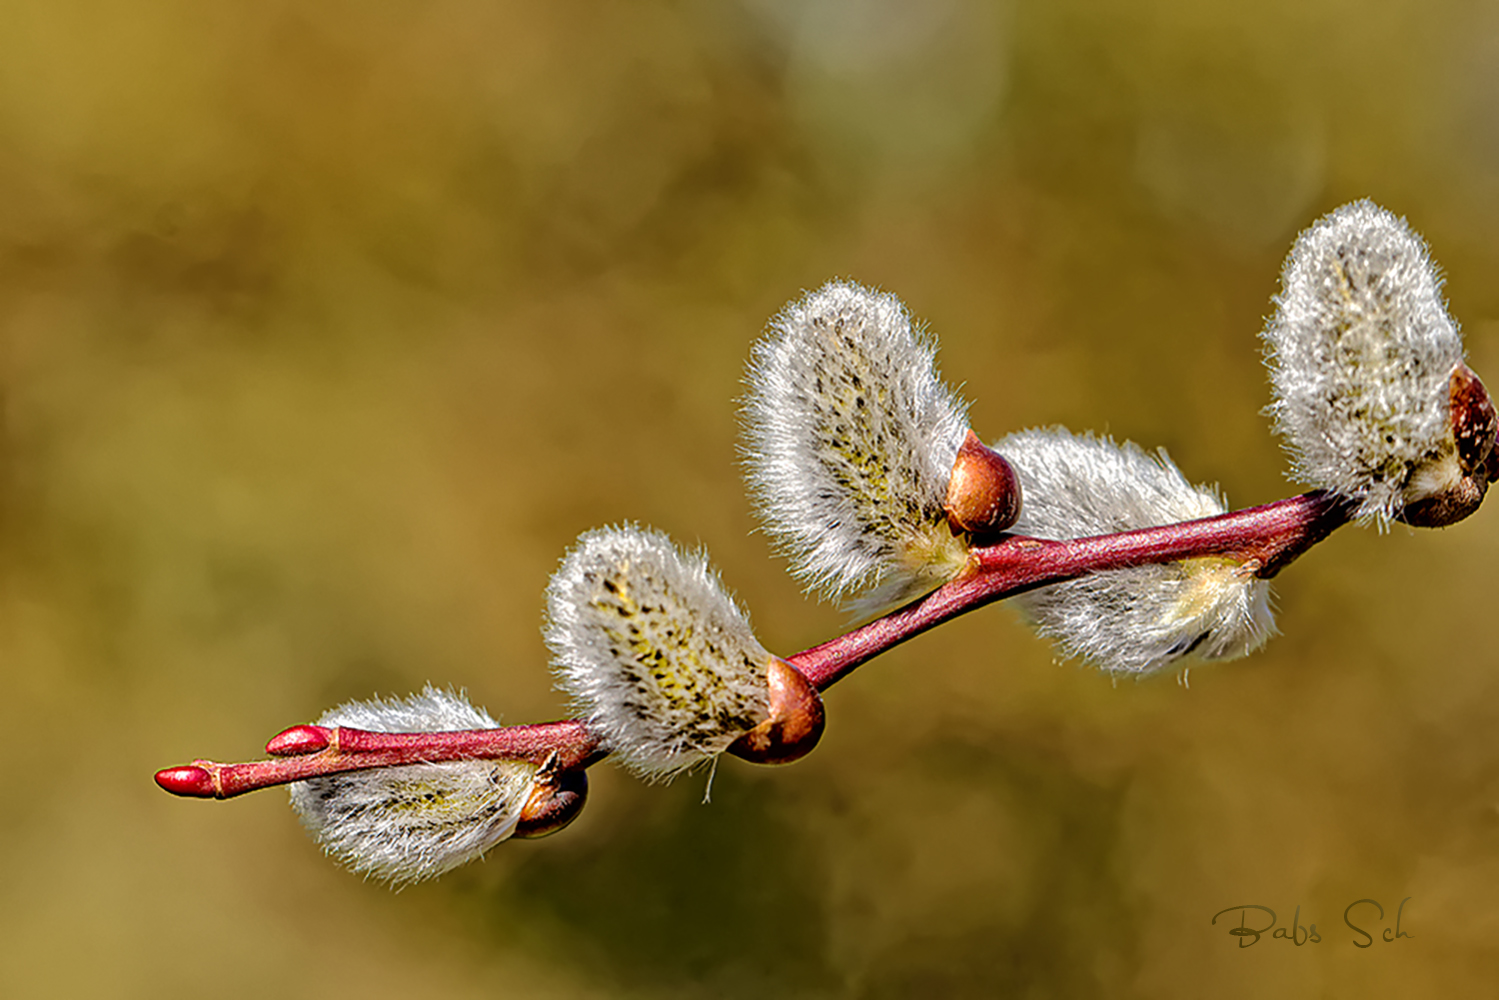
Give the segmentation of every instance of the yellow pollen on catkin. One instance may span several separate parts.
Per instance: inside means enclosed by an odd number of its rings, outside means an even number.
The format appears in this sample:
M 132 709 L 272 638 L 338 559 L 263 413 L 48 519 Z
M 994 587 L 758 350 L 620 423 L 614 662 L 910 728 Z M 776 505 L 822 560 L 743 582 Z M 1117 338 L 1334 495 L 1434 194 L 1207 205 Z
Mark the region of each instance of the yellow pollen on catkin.
M 1162 623 L 1198 617 L 1212 610 L 1228 588 L 1241 584 L 1251 572 L 1245 563 L 1224 557 L 1204 557 L 1182 561 L 1179 565 L 1186 578 L 1187 586 L 1168 614 L 1163 616 Z

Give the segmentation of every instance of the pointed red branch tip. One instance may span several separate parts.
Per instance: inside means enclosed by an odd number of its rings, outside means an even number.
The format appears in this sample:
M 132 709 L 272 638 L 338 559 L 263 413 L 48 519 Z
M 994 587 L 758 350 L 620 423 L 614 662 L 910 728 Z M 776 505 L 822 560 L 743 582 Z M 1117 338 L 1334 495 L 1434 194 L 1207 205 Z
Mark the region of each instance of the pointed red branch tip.
M 216 797 L 216 789 L 211 775 L 204 768 L 190 765 L 162 770 L 156 773 L 155 780 L 160 787 L 167 791 L 180 796 L 210 798 Z
M 298 756 L 325 750 L 330 744 L 330 731 L 325 727 L 310 725 L 300 725 L 289 728 L 271 739 L 266 745 L 265 752 L 273 756 Z

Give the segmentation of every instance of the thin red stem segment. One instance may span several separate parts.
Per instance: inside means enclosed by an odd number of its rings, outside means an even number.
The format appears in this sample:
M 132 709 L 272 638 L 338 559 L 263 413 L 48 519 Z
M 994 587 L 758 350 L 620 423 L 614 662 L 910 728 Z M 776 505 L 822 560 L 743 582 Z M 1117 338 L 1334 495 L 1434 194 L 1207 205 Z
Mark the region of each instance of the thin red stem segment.
M 1205 557 L 1228 557 L 1254 566 L 1256 574 L 1267 579 L 1351 518 L 1351 505 L 1320 491 L 1207 519 L 1061 542 L 1010 535 L 972 550 L 968 572 L 925 597 L 842 636 L 786 659 L 822 691 L 873 657 L 959 615 L 1025 591 L 1097 571 Z M 157 783 L 169 792 L 192 797 L 227 798 L 261 788 L 345 772 L 407 764 L 481 758 L 526 760 L 541 766 L 556 753 L 555 769 L 562 771 L 589 766 L 603 757 L 597 739 L 580 720 L 481 730 L 422 733 L 377 733 L 339 727 L 295 726 L 272 739 L 266 749 L 277 759 L 236 764 L 201 761 L 156 773 Z
M 1072 579 L 1091 572 L 1205 557 L 1226 557 L 1257 565 L 1256 575 L 1268 579 L 1351 518 L 1351 506 L 1319 490 L 1266 505 L 1204 519 L 1061 542 L 1011 535 L 992 545 L 974 548 L 968 572 L 923 598 L 847 634 L 786 659 L 823 691 L 870 658 L 957 616 L 1037 587 Z
M 379 733 L 343 727 L 296 726 L 272 739 L 266 748 L 269 753 L 297 754 L 246 763 L 222 764 L 204 760 L 158 772 L 155 777 L 161 788 L 179 795 L 223 799 L 267 787 L 357 770 L 466 759 L 526 760 L 541 767 L 555 755 L 554 770 L 564 771 L 587 766 L 600 758 L 597 740 L 580 721 L 567 721 L 477 730 L 410 733 Z M 309 752 L 299 749 L 319 741 L 323 747 Z

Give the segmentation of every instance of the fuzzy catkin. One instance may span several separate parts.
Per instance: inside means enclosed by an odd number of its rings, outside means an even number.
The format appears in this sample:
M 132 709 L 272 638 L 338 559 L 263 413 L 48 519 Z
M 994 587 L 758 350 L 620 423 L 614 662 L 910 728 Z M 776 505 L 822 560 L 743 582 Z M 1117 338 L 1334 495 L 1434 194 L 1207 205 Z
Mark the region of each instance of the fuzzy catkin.
M 859 595 L 849 605 L 865 613 L 905 601 L 948 580 L 963 569 L 968 551 L 948 528 L 943 507 L 948 478 L 967 429 L 965 407 L 937 376 L 933 339 L 912 325 L 911 317 L 897 297 L 836 280 L 788 306 L 771 322 L 768 335 L 756 344 L 747 376 L 749 388 L 744 404 L 745 460 L 751 494 L 767 534 L 809 588 L 838 599 Z
M 358 771 L 295 782 L 290 786 L 291 802 L 306 827 L 327 853 L 353 870 L 397 885 L 432 878 L 476 858 L 513 833 L 534 783 L 537 767 L 524 762 L 493 760 L 461 760 Z M 353 701 L 325 713 L 317 724 L 328 727 L 342 726 L 376 732 L 435 732 L 499 727 L 497 722 L 455 693 L 427 687 L 421 694 L 402 699 Z
M 546 640 L 553 652 L 559 687 L 573 697 L 574 706 L 622 763 L 645 778 L 661 779 L 713 757 L 767 717 L 767 671 L 771 656 L 756 640 L 746 616 L 725 591 L 703 554 L 684 555 L 662 533 L 628 526 L 584 533 L 549 583 Z
M 1261 646 L 1275 630 L 1268 582 L 1253 577 L 1252 568 L 1221 558 L 1204 558 L 1104 571 L 1021 594 L 1013 600 L 1041 634 L 1054 638 L 1066 655 L 1087 659 L 1110 671 L 1140 674 L 1156 671 L 1191 653 L 1203 659 L 1229 659 L 1245 655 Z M 1226 503 L 1216 492 L 1189 484 L 1164 452 L 1152 457 L 1133 445 L 1054 428 L 1015 432 L 994 445 L 1014 466 L 1022 484 L 1024 505 L 1014 533 L 1053 540 L 1087 537 L 1213 516 L 1227 511 Z
M 1459 333 L 1441 298 L 1441 283 L 1423 240 L 1401 219 L 1367 200 L 1339 207 L 1299 236 L 1285 264 L 1276 311 L 1263 332 L 1274 397 L 1268 411 L 1292 458 L 1292 474 L 1304 482 L 1358 502 L 1357 517 L 1385 521 L 1398 515 L 1404 506 L 1460 476 L 1451 426 L 1448 380 L 1464 355 Z

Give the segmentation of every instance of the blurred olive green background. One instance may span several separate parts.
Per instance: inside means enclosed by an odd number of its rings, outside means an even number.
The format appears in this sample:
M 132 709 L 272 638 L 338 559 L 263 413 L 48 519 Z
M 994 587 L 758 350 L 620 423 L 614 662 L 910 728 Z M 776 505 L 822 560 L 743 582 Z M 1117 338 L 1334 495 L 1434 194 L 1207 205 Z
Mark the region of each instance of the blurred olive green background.
M 830 694 L 828 738 L 805 763 L 776 771 L 725 761 L 703 806 L 704 775 L 650 788 L 605 765 L 574 828 L 396 894 L 321 858 L 276 790 L 221 804 L 172 799 L 152 785 L 152 771 L 197 757 L 251 759 L 270 735 L 344 700 L 451 683 L 511 723 L 558 716 L 539 633 L 543 586 L 566 546 L 587 527 L 637 519 L 709 548 L 769 647 L 788 654 L 836 634 L 843 615 L 802 597 L 754 530 L 736 463 L 736 399 L 749 344 L 785 301 L 837 275 L 894 290 L 941 336 L 943 373 L 962 386 L 981 434 L 1059 422 L 1167 448 L 1192 479 L 1219 483 L 1241 507 L 1287 494 L 1256 337 L 1292 237 L 1328 208 L 1365 195 L 1408 217 L 1433 245 L 1477 370 L 1499 378 L 1499 6 L 1468 2 L 1054 2 L 354 3 L 12 0 L 0 7 L 0 724 L 0 992 L 9 997 L 1190 997 L 1479 995 L 1499 977 L 1499 656 L 1491 639 L 1499 510 L 1441 532 L 1342 531 L 1277 581 L 1283 634 L 1253 659 L 1135 683 L 1062 662 L 1001 606 L 967 617 L 881 658 Z M 1236 945 L 1214 913 L 1247 903 L 1317 926 L 1322 943 Z M 1386 907 L 1366 951 L 1342 911 L 1362 897 Z M 1405 897 L 1404 939 L 1377 941 Z

